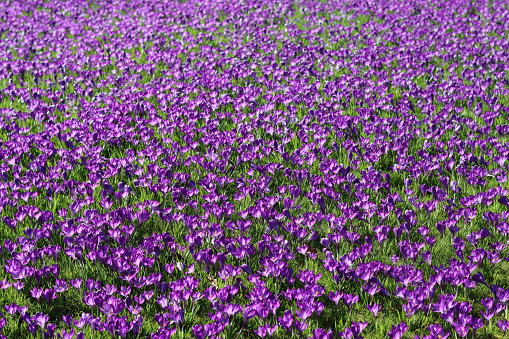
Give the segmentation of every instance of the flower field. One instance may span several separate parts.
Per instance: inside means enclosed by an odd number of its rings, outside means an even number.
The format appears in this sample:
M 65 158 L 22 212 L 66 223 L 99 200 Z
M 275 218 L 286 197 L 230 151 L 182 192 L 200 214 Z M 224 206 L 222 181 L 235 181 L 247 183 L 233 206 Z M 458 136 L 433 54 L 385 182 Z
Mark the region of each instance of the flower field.
M 0 338 L 17 339 L 152 338 L 388 338 L 392 339 L 505 338 L 509 335 L 509 119 L 509 3 L 501 0 L 366 0 L 51 0 L 13 0 L 0 2 Z

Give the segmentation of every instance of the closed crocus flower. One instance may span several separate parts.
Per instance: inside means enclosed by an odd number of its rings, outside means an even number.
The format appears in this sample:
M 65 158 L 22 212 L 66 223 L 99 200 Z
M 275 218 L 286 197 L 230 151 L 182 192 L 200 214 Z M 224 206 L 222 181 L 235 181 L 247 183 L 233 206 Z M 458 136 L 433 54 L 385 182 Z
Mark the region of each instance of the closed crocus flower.
M 404 334 L 408 329 L 408 325 L 404 322 L 402 322 L 397 325 L 393 325 L 391 328 L 391 329 L 387 334 L 390 339 L 399 339 L 403 338 Z
M 366 308 L 376 317 L 378 313 L 382 308 L 382 305 L 378 304 L 370 304 L 372 305 L 367 305 Z

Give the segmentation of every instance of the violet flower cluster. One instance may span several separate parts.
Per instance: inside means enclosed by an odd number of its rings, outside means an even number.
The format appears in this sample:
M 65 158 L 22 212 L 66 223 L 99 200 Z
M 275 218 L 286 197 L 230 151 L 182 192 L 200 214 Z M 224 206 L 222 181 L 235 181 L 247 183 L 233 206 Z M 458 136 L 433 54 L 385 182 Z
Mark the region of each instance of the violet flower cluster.
M 505 337 L 509 329 L 508 183 L 509 89 L 509 9 L 503 0 L 372 1 L 316 0 L 134 0 L 62 1 L 13 0 L 0 3 L 0 265 L 0 338 L 269 338 L 410 338 Z

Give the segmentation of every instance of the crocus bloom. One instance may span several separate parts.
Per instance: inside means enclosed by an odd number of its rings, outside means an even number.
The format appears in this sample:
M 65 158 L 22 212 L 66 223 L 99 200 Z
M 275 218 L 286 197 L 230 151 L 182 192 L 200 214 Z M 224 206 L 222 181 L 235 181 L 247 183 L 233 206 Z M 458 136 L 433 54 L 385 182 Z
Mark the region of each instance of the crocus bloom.
M 397 325 L 393 325 L 391 329 L 388 333 L 389 338 L 392 339 L 399 339 L 403 338 L 404 333 L 408 330 L 408 326 L 405 322 L 401 322 L 401 323 Z
M 378 304 L 370 304 L 372 305 L 367 305 L 366 308 L 376 317 L 378 313 L 382 308 L 382 305 Z

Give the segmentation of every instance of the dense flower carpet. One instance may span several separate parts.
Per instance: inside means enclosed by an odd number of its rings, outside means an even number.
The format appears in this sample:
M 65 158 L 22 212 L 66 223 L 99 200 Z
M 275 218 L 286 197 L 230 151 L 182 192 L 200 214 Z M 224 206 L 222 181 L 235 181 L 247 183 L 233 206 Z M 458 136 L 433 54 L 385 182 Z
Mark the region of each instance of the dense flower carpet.
M 169 338 L 388 338 L 392 339 L 505 338 L 509 327 L 509 189 L 508 185 L 509 130 L 509 3 L 501 0 L 108 0 L 13 0 L 0 2 L 0 329 L 1 339 Z

